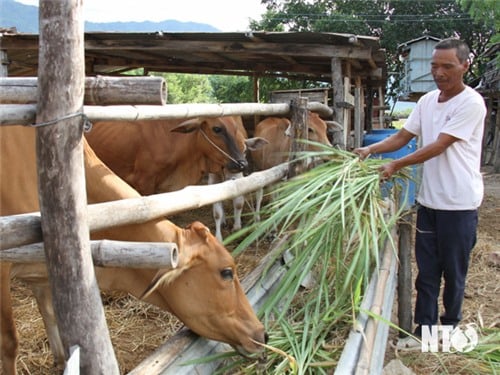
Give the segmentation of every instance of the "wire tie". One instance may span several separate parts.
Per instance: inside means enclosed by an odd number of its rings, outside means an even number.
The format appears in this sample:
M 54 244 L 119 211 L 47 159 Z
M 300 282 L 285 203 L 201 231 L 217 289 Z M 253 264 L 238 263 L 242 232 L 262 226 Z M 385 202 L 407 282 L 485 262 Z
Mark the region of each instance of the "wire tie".
M 39 127 L 51 125 L 55 124 L 61 121 L 75 117 L 82 116 L 84 121 L 84 131 L 87 132 L 92 128 L 92 124 L 86 115 L 82 112 L 76 112 L 56 119 L 44 122 L 31 124 L 28 126 L 35 127 Z

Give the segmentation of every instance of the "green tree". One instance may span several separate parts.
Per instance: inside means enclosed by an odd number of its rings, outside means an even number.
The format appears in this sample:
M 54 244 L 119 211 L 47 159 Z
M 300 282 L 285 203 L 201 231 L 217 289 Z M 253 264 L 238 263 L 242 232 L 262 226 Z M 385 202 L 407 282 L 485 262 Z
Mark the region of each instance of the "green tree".
M 361 35 L 375 36 L 380 38 L 381 46 L 387 53 L 388 72 L 403 72 L 398 56 L 398 46 L 405 42 L 426 35 L 442 38 L 457 36 L 464 40 L 470 45 L 474 55 L 479 56 L 484 52 L 491 38 L 496 34 L 499 25 L 492 21 L 499 15 L 495 11 L 499 0 L 385 0 L 317 0 L 312 2 L 307 0 L 291 0 L 287 1 L 271 0 L 262 0 L 267 10 L 260 22 L 252 21 L 250 26 L 253 30 L 278 31 L 303 31 L 349 33 Z M 482 71 L 480 59 L 475 59 L 471 70 L 466 78 L 468 84 L 477 80 Z M 396 96 L 399 86 L 399 75 L 395 74 L 388 90 L 388 96 Z
M 153 75 L 165 77 L 164 78 L 167 84 L 167 103 L 171 104 L 194 103 L 211 103 L 215 101 L 212 88 L 210 84 L 208 76 L 204 75 L 192 74 L 170 73 L 153 73 Z
M 212 88 L 215 101 L 221 103 L 232 103 L 253 102 L 252 92 L 253 94 L 253 88 L 251 78 L 247 76 L 236 76 L 212 75 L 209 78 L 209 82 Z

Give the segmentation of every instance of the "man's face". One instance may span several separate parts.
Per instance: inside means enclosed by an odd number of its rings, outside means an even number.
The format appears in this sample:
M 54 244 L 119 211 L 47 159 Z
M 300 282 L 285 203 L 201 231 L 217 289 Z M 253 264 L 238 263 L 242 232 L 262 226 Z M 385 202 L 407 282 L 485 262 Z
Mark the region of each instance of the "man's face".
M 469 62 L 460 63 L 460 62 L 456 54 L 456 49 L 452 48 L 453 49 L 435 49 L 433 52 L 431 64 L 431 73 L 436 84 L 441 91 L 446 92 L 462 86 L 463 77 L 469 66 Z

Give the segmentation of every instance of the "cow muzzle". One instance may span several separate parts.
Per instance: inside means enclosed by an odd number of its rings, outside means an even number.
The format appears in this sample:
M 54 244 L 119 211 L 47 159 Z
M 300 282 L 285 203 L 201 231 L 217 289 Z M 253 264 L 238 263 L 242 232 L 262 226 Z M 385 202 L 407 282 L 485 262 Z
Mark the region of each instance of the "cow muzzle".
M 232 173 L 236 173 L 245 171 L 248 167 L 248 162 L 245 160 L 230 160 L 226 165 L 227 170 Z

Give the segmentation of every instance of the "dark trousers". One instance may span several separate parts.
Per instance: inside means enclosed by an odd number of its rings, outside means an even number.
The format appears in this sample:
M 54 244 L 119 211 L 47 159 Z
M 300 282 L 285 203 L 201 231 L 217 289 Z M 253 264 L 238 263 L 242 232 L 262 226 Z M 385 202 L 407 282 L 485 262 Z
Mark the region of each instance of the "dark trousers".
M 465 283 L 471 251 L 476 242 L 476 232 L 478 220 L 477 210 L 452 211 L 436 210 L 420 206 L 417 213 L 417 222 L 415 248 L 415 253 L 418 270 L 415 286 L 417 291 L 414 322 L 418 325 L 415 334 L 420 335 L 420 325 L 436 325 L 438 320 L 438 300 L 442 278 L 444 278 L 443 303 L 444 311 L 440 318 L 441 324 L 457 326 L 462 317 L 462 304 L 464 296 Z

